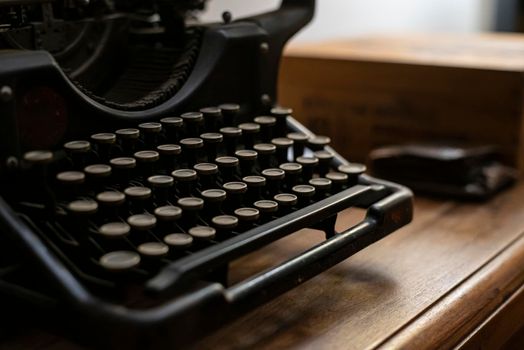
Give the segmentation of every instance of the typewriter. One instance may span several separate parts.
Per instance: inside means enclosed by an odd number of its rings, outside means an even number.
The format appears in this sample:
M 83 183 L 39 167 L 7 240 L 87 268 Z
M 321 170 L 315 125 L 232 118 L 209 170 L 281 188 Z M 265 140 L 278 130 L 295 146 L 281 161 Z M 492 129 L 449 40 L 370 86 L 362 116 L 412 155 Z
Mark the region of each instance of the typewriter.
M 199 24 L 194 15 L 206 4 L 197 0 L 62 0 L 0 0 L 0 302 L 3 320 L 16 316 L 91 346 L 140 348 L 184 346 L 311 278 L 411 221 L 413 195 L 406 188 L 365 175 L 365 166 L 347 161 L 329 146 L 329 137 L 314 134 L 294 119 L 290 108 L 279 107 L 275 98 L 279 58 L 286 41 L 313 17 L 315 0 L 284 0 L 276 11 L 238 20 L 225 11 L 222 23 Z M 229 263 L 304 228 L 324 230 L 324 241 L 274 267 L 236 283 L 228 283 Z M 353 207 L 366 209 L 365 219 L 341 233 L 334 230 L 338 212 Z

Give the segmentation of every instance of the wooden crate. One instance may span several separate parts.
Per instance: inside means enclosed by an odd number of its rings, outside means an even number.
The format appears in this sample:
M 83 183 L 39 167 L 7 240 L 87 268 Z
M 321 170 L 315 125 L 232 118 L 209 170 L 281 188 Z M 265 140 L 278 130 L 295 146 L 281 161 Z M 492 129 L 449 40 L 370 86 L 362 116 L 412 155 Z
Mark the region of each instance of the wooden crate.
M 363 162 L 371 150 L 381 145 L 426 141 L 459 142 L 469 144 L 498 144 L 506 162 L 524 171 L 523 108 L 524 70 L 524 36 L 511 34 L 462 35 L 419 35 L 365 38 L 312 44 L 291 45 L 286 51 L 282 62 L 279 86 L 279 103 L 294 108 L 296 118 L 318 133 L 330 135 L 336 149 L 349 159 Z

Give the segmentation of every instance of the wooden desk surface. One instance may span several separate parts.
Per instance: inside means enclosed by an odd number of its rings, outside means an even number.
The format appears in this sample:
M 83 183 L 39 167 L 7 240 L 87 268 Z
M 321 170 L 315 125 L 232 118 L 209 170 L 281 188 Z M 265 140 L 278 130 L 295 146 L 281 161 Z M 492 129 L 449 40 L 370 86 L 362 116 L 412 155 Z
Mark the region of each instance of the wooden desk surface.
M 503 339 L 507 339 L 524 323 L 524 183 L 485 203 L 476 204 L 417 198 L 414 223 L 393 234 L 328 271 L 222 329 L 194 346 L 200 349 L 234 349 L 249 348 L 264 349 L 287 348 L 314 349 L 435 348 L 460 346 L 466 348 L 498 344 Z M 270 265 L 321 237 L 318 233 L 302 231 L 292 238 L 236 263 L 236 277 L 240 278 L 256 269 Z M 30 348 L 67 349 L 72 345 L 60 339 L 37 332 L 4 339 L 3 345 Z M 338 224 L 345 225 L 360 214 L 348 212 Z

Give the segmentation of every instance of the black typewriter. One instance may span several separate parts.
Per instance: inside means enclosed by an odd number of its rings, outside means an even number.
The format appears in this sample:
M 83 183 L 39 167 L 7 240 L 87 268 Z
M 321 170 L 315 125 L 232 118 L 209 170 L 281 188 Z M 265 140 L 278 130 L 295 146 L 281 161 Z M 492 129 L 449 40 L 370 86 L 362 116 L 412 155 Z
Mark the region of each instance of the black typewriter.
M 329 146 L 329 137 L 313 134 L 293 118 L 291 109 L 276 106 L 276 82 L 280 56 L 286 41 L 312 18 L 315 0 L 284 0 L 277 11 L 239 20 L 225 11 L 222 23 L 201 25 L 193 17 L 206 4 L 196 0 L 129 0 L 0 0 L 0 302 L 3 319 L 17 316 L 92 346 L 141 348 L 185 345 L 307 280 L 408 223 L 412 215 L 412 195 L 406 188 L 366 176 L 364 166 L 346 161 Z M 233 285 L 228 284 L 228 266 L 230 262 L 304 228 L 324 230 L 325 240 L 285 262 Z M 366 208 L 366 218 L 344 232 L 335 232 L 336 214 L 350 207 Z

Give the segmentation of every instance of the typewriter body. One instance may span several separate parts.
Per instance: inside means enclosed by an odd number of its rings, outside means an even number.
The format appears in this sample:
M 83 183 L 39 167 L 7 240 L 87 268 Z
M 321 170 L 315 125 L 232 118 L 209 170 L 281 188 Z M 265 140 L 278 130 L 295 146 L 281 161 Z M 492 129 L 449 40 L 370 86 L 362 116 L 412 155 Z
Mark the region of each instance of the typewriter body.
M 0 0 L 0 287 L 2 314 L 28 319 L 88 345 L 139 348 L 186 344 L 298 285 L 408 223 L 412 215 L 411 192 L 400 186 L 368 177 L 363 166 L 346 161 L 329 146 L 329 138 L 315 135 L 294 119 L 290 110 L 276 105 L 276 82 L 280 56 L 286 41 L 313 17 L 314 0 L 284 0 L 277 11 L 235 21 L 225 12 L 224 22 L 205 25 L 191 24 L 192 14 L 204 5 L 201 1 L 92 1 Z M 326 240 L 284 263 L 230 286 L 227 275 L 230 262 L 306 227 L 324 230 Z M 352 206 L 368 209 L 364 220 L 343 232 L 335 232 L 337 213 Z

